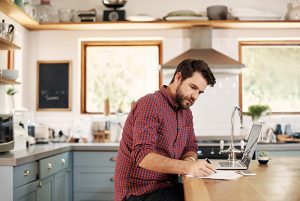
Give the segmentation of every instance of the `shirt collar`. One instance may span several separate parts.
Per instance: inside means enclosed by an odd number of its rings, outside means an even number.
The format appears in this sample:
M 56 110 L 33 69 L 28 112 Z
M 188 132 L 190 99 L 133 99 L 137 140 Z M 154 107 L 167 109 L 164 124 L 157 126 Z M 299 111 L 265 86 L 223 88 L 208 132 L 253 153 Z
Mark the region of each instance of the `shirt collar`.
M 161 93 L 163 97 L 166 101 L 171 107 L 172 108 L 177 111 L 179 108 L 179 107 L 176 101 L 175 102 L 169 94 L 167 90 L 167 86 L 165 85 L 163 85 L 162 87 L 161 85 L 160 92 Z

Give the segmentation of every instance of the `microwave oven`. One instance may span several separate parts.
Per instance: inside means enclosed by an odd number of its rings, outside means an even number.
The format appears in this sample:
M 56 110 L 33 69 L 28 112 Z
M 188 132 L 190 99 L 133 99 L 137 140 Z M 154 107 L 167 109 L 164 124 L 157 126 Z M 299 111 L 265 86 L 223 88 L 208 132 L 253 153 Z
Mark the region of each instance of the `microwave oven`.
M 10 114 L 0 114 L 0 152 L 5 152 L 13 149 L 14 148 L 14 144 L 13 125 L 13 116 Z

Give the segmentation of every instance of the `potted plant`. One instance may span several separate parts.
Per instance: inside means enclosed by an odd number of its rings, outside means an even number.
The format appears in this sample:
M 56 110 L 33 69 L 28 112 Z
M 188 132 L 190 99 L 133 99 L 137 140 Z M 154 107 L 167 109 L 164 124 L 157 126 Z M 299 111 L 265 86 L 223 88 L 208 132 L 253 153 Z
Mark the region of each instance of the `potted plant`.
M 6 94 L 11 96 L 15 95 L 17 91 L 16 90 L 14 87 L 9 87 L 7 91 L 6 90 Z
M 257 105 L 252 105 L 248 107 L 248 112 L 244 113 L 247 115 L 250 115 L 252 119 L 253 122 L 257 121 L 265 112 L 266 114 L 270 113 L 270 107 L 268 105 L 264 105 L 256 104 Z
M 16 89 L 13 87 L 9 87 L 6 92 L 7 96 L 8 94 L 9 100 L 7 108 L 9 113 L 12 113 L 13 108 L 14 110 L 15 104 L 14 96 L 17 92 Z
M 258 162 L 261 164 L 267 164 L 269 160 L 270 160 L 268 156 L 268 152 L 266 151 L 258 151 Z

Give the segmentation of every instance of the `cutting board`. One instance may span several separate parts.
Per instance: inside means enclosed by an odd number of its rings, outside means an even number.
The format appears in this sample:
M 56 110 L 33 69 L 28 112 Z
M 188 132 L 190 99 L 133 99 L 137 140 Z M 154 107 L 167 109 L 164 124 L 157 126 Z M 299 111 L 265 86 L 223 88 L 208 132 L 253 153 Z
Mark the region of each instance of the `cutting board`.
M 290 143 L 300 143 L 300 139 L 296 139 L 291 137 L 287 135 L 277 135 L 277 139 L 279 142 Z

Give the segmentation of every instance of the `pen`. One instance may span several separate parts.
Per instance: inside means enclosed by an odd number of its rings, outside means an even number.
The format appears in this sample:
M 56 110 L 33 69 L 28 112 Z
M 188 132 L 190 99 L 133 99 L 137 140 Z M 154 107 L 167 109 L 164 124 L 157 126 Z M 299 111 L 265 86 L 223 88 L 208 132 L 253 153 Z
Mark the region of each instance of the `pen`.
M 211 163 L 208 158 L 205 158 L 206 162 L 210 164 L 211 164 Z M 214 171 L 215 173 L 217 172 L 215 171 Z
M 206 162 L 210 164 L 211 164 L 211 163 L 208 158 L 205 158 Z

